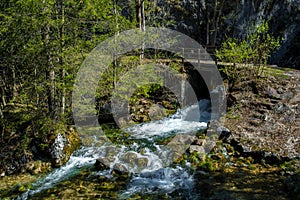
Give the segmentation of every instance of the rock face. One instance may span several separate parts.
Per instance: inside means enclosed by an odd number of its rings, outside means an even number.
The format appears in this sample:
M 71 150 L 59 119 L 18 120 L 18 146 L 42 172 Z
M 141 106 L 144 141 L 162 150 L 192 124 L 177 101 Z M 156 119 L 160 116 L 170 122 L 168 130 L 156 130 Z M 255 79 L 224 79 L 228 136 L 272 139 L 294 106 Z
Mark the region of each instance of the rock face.
M 32 174 L 42 173 L 51 169 L 48 165 L 52 159 L 52 166 L 56 167 L 61 165 L 68 160 L 71 154 L 80 144 L 79 136 L 77 134 L 72 128 L 68 130 L 66 125 L 53 126 L 55 124 L 47 124 L 48 119 L 38 114 L 37 110 L 38 109 L 31 105 L 25 105 L 17 103 L 9 103 L 2 112 L 5 116 L 5 118 L 1 119 L 0 130 L 2 133 L 2 137 L 0 143 L 0 176 L 4 176 L 19 173 L 28 172 Z M 56 130 L 57 127 L 61 130 Z
M 189 148 L 189 153 L 191 153 L 195 152 L 205 154 L 206 153 L 205 150 L 203 146 L 195 145 L 191 145 Z
M 217 136 L 219 140 L 227 141 L 227 140 L 231 135 L 231 131 L 227 128 L 221 125 L 218 121 L 213 120 L 208 123 L 208 127 L 206 131 L 206 135 L 208 136 L 212 136 L 212 135 L 216 134 L 216 137 Z
M 249 0 L 230 0 L 224 1 L 224 4 L 219 2 L 217 11 L 221 13 L 221 17 L 218 22 L 216 42 L 216 44 L 212 44 L 213 37 L 213 33 L 207 38 L 207 15 L 210 15 L 209 26 L 213 26 L 214 13 L 213 8 L 215 8 L 214 1 L 202 0 L 196 3 L 191 1 L 180 1 L 180 5 L 179 8 L 173 5 L 168 5 L 168 2 L 164 2 L 165 10 L 170 10 L 171 16 L 169 17 L 177 22 L 173 25 L 175 29 L 185 33 L 190 36 L 197 39 L 202 44 L 217 45 L 218 46 L 222 41 L 226 40 L 227 36 L 240 38 L 245 36 L 249 30 L 249 25 L 255 23 L 259 23 L 263 20 L 268 20 L 269 24 L 270 30 L 275 36 L 279 36 L 284 39 L 281 43 L 281 47 L 273 54 L 270 60 L 274 64 L 282 66 L 291 66 L 299 68 L 300 60 L 299 51 L 300 47 L 299 43 L 300 39 L 300 11 L 300 0 L 263 0 L 259 1 Z M 186 10 L 199 10 L 199 12 L 192 15 L 190 12 L 186 12 Z M 211 9 L 205 12 L 206 7 Z
M 300 61 L 298 52 L 300 47 L 299 45 L 300 21 L 300 16 L 299 12 L 300 8 L 300 2 L 297 0 L 270 0 L 264 0 L 259 2 L 251 1 L 240 1 L 240 6 L 241 11 L 238 16 L 238 23 L 236 24 L 236 28 L 241 35 L 246 33 L 248 24 L 251 23 L 251 20 L 260 23 L 264 19 L 269 21 L 270 28 L 273 34 L 284 38 L 284 40 L 281 44 L 281 47 L 272 55 L 271 62 L 278 65 L 293 65 L 298 67 Z
M 62 165 L 68 161 L 71 155 L 80 145 L 80 140 L 78 134 L 72 129 L 71 129 L 67 132 L 62 134 L 60 133 L 57 134 L 50 146 L 49 151 L 51 158 L 51 162 L 54 167 L 58 167 Z

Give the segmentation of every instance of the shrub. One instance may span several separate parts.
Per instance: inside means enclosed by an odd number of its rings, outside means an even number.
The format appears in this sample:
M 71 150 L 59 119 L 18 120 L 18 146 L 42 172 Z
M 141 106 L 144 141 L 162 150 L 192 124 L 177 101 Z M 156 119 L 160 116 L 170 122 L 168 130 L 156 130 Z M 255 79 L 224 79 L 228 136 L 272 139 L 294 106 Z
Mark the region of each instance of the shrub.
M 219 50 L 216 50 L 216 55 L 217 59 L 225 63 L 227 63 L 222 69 L 231 83 L 232 88 L 236 82 L 244 80 L 247 78 L 254 79 L 256 80 L 260 76 L 264 69 L 271 54 L 274 50 L 280 46 L 280 38 L 272 36 L 269 32 L 268 22 L 262 20 L 261 24 L 255 26 L 250 29 L 254 30 L 243 39 L 239 40 L 236 38 L 228 38 L 227 41 L 223 42 Z

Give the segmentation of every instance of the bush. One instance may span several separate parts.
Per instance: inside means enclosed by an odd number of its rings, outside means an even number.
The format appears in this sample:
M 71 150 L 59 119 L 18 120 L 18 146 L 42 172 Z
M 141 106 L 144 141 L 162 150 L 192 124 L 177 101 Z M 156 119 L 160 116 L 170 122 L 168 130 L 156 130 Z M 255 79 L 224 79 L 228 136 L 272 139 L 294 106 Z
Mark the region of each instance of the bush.
M 253 79 L 257 79 L 262 73 L 272 52 L 280 46 L 280 38 L 273 37 L 269 32 L 269 27 L 267 22 L 264 20 L 261 24 L 257 25 L 253 28 L 250 29 L 254 30 L 243 39 L 239 40 L 235 38 L 228 38 L 227 41 L 223 42 L 219 50 L 216 50 L 216 55 L 217 59 L 225 63 L 227 63 L 222 69 L 231 83 L 233 88 L 236 82 L 244 80 L 247 78 Z

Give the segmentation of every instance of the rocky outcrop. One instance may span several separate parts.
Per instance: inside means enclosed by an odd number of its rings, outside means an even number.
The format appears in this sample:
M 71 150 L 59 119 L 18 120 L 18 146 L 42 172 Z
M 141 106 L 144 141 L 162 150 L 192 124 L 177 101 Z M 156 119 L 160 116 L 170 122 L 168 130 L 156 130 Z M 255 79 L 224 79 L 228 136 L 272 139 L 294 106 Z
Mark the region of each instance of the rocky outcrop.
M 50 143 L 50 145 L 49 150 L 48 150 L 51 157 L 51 162 L 54 167 L 58 167 L 62 165 L 68 161 L 71 155 L 80 145 L 80 140 L 78 134 L 71 128 L 70 130 L 64 133 L 60 133 L 56 134 Z
M 279 163 L 291 159 L 300 158 L 300 147 L 299 143 L 300 137 L 300 89 L 299 85 L 300 79 L 300 73 L 296 70 L 285 70 L 278 68 L 265 68 L 267 76 L 258 81 L 255 86 L 250 82 L 246 82 L 234 89 L 234 92 L 228 94 L 229 107 L 226 116 L 221 123 L 213 120 L 208 123 L 208 127 L 205 133 L 205 137 L 196 139 L 189 147 L 187 152 L 191 154 L 194 152 L 205 154 L 210 152 L 216 144 L 216 141 L 222 141 L 232 146 L 238 154 L 246 157 L 250 156 L 257 161 L 264 161 L 270 163 Z
M 279 158 L 300 158 L 300 109 L 299 105 L 300 101 L 300 86 L 299 88 L 300 74 L 298 70 L 283 70 L 279 68 L 267 68 L 268 76 L 257 83 L 256 92 L 254 92 L 246 86 L 242 87 L 231 94 L 234 98 L 234 103 L 227 114 L 225 125 L 231 130 L 232 134 L 231 139 L 243 149 L 243 152 L 263 152 L 263 154 L 275 156 Z
M 43 173 L 49 171 L 54 167 L 58 167 L 62 165 L 68 161 L 71 155 L 80 145 L 80 140 L 78 135 L 72 128 L 67 131 L 63 133 L 59 133 L 50 135 L 48 139 L 41 140 L 32 136 L 31 142 L 26 144 L 22 143 L 21 139 L 17 137 L 13 138 L 14 143 L 8 141 L 2 148 L 0 157 L 3 159 L 0 163 L 0 176 L 4 176 L 13 174 L 18 173 L 25 173 L 36 174 Z M 23 144 L 22 148 L 27 148 L 21 152 L 17 150 L 20 148 L 20 144 Z

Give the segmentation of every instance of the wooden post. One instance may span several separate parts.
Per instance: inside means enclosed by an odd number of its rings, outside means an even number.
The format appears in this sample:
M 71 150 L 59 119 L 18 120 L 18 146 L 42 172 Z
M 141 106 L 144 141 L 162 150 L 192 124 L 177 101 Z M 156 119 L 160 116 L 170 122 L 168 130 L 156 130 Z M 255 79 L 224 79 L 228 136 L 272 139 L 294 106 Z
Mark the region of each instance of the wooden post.
M 181 95 L 182 107 L 183 109 L 186 105 L 186 96 L 185 98 L 186 94 L 186 74 L 184 69 L 183 71 L 181 85 Z
M 200 47 L 198 50 L 198 67 L 200 67 L 200 62 L 201 58 L 200 55 L 201 57 Z
M 182 62 L 184 65 L 184 48 L 182 48 Z

